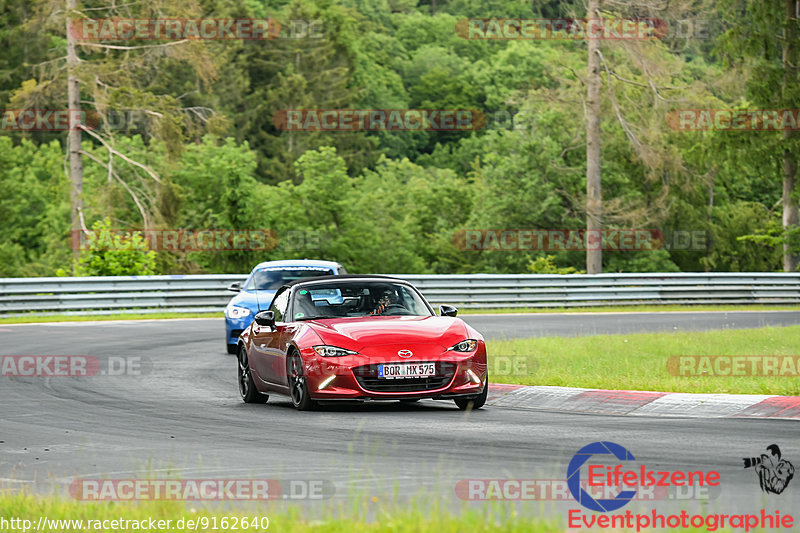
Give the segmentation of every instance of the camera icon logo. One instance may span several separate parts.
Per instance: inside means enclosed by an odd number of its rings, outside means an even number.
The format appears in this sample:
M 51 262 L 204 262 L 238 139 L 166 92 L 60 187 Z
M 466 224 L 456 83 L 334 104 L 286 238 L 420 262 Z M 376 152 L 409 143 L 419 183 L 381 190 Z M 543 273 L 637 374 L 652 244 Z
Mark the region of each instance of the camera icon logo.
M 759 483 L 762 491 L 767 493 L 780 494 L 787 488 L 794 474 L 794 466 L 788 460 L 782 459 L 782 455 L 778 444 L 772 444 L 766 447 L 768 454 L 763 454 L 759 457 L 743 458 L 744 469 L 753 468 L 759 479 Z

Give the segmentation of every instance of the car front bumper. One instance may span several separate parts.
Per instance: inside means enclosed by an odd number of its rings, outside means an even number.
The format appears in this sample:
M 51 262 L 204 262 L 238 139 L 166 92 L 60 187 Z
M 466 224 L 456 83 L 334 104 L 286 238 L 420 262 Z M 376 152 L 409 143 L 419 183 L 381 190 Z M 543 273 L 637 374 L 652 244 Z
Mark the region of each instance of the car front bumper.
M 481 342 L 479 348 L 471 353 L 446 352 L 435 357 L 421 355 L 413 360 L 401 360 L 396 357 L 368 357 L 361 355 L 338 357 L 320 357 L 312 350 L 303 350 L 304 371 L 310 394 L 315 400 L 392 400 L 432 398 L 445 399 L 474 396 L 482 392 L 488 378 L 485 349 Z M 388 363 L 435 363 L 436 375 L 429 378 L 414 378 L 382 379 L 377 376 L 378 365 Z
M 241 332 L 245 330 L 250 325 L 253 320 L 254 316 L 251 311 L 250 315 L 237 319 L 225 317 L 225 326 L 227 343 L 231 345 L 236 345 Z

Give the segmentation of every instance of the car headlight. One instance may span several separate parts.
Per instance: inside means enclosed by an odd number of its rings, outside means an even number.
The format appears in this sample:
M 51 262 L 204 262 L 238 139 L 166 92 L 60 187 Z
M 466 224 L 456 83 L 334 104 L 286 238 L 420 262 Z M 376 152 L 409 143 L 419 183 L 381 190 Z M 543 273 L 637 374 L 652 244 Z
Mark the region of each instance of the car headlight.
M 470 352 L 475 350 L 477 346 L 477 340 L 473 339 L 468 339 L 463 341 L 462 341 L 453 346 L 448 349 L 448 351 L 465 352 Z
M 245 307 L 241 307 L 233 305 L 228 305 L 225 310 L 225 313 L 228 318 L 235 319 L 242 318 L 250 315 L 251 311 Z
M 317 346 L 313 346 L 314 351 L 319 355 L 325 357 L 338 357 L 357 354 L 358 352 L 341 348 L 339 347 L 327 345 L 319 345 Z

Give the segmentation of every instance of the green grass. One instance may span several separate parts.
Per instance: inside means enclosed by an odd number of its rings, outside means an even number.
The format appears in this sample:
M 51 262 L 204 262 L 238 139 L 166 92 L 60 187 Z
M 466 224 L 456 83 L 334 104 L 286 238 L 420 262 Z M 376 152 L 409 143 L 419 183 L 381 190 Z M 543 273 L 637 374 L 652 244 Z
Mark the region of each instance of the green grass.
M 36 530 L 40 516 L 52 520 L 83 520 L 83 527 L 74 527 L 42 528 L 46 531 L 70 533 L 104 531 L 108 533 L 129 533 L 133 531 L 163 531 L 173 533 L 193 531 L 225 531 L 312 533 L 462 533 L 561 532 L 565 530 L 566 512 L 555 513 L 552 517 L 544 518 L 535 515 L 536 511 L 521 514 L 512 502 L 483 502 L 480 506 L 464 507 L 457 513 L 443 508 L 436 498 L 428 500 L 430 504 L 425 510 L 415 504 L 400 509 L 396 504 L 384 505 L 375 498 L 365 498 L 357 502 L 348 502 L 346 511 L 332 512 L 323 518 L 311 517 L 318 509 L 295 507 L 274 508 L 267 505 L 255 506 L 218 504 L 211 508 L 194 508 L 191 503 L 160 501 L 156 502 L 124 503 L 115 502 L 87 503 L 56 496 L 33 495 L 24 493 L 0 493 L 0 519 L 21 519 L 30 521 L 28 532 Z M 254 518 L 269 518 L 268 528 L 242 527 L 239 521 L 236 528 L 230 525 L 233 517 L 248 519 L 248 527 Z M 145 521 L 141 529 L 113 527 L 112 520 Z M 149 519 L 170 521 L 168 529 L 156 524 L 157 530 L 149 529 Z M 102 527 L 86 524 L 88 520 L 101 521 Z M 702 532 L 706 529 L 689 528 L 685 531 Z M 200 520 L 198 528 L 186 523 Z M 20 526 L 2 531 L 23 531 Z M 721 532 L 730 532 L 730 527 L 715 530 Z M 615 531 L 637 531 L 633 529 L 611 529 Z M 222 519 L 228 519 L 227 527 L 222 526 Z M 176 527 L 176 523 L 182 519 L 183 527 Z M 725 512 L 737 512 L 727 508 Z M 758 528 L 751 531 L 765 531 Z
M 458 313 L 462 315 L 479 314 L 493 314 L 580 313 L 658 312 L 717 311 L 787 311 L 800 311 L 800 306 L 782 305 L 716 305 L 701 305 L 697 306 L 677 305 L 644 305 L 642 306 L 579 307 L 569 308 L 509 308 L 475 309 L 460 309 Z M 65 314 L 45 315 L 33 313 L 18 317 L 4 317 L 0 315 L 0 324 L 38 323 L 53 322 L 76 321 L 142 320 L 153 319 L 208 318 L 223 318 L 221 313 L 175 313 L 171 312 L 149 313 L 118 313 L 103 315 L 69 315 Z
M 459 309 L 459 314 L 493 314 L 566 313 L 609 313 L 632 312 L 688 312 L 711 311 L 800 311 L 800 305 L 633 305 L 631 306 L 609 306 L 542 308 L 503 308 L 481 309 Z
M 254 508 L 221 507 L 193 509 L 190 503 L 164 501 L 133 503 L 104 502 L 100 503 L 76 501 L 53 496 L 48 497 L 19 493 L 0 494 L 0 518 L 18 518 L 30 520 L 35 528 L 41 515 L 51 520 L 150 520 L 172 520 L 168 532 L 201 531 L 212 531 L 211 527 L 186 527 L 186 520 L 206 519 L 211 526 L 213 517 L 217 518 L 217 531 L 234 531 L 232 527 L 222 528 L 220 522 L 223 517 L 268 517 L 269 529 L 237 528 L 237 530 L 254 532 L 263 531 L 306 533 L 392 532 L 397 533 L 462 533 L 529 531 L 534 532 L 553 532 L 565 530 L 560 520 L 518 516 L 509 506 L 492 501 L 478 510 L 465 510 L 458 514 L 440 508 L 424 511 L 413 505 L 406 509 L 385 506 L 376 499 L 368 499 L 349 506 L 346 512 L 330 512 L 330 518 L 310 518 L 301 507 L 285 508 L 264 507 Z M 99 531 L 85 523 L 83 528 L 61 528 L 57 531 L 78 532 Z M 129 532 L 136 529 L 108 528 L 106 532 Z M 184 528 L 175 527 L 177 521 L 184 518 Z
M 800 395 L 800 378 L 779 376 L 718 377 L 714 376 L 686 377 L 672 375 L 666 366 L 670 356 L 695 355 L 800 355 L 800 326 L 787 327 L 699 332 L 653 333 L 622 335 L 605 335 L 570 338 L 553 337 L 487 341 L 491 381 L 501 383 L 629 390 L 718 393 Z

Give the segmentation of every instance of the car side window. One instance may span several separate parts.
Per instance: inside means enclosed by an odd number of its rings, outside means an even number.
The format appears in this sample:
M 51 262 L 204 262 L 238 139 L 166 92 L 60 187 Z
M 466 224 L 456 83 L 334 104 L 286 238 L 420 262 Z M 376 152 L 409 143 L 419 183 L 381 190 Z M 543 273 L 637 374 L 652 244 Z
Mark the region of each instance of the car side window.
M 284 290 L 276 295 L 269 309 L 269 310 L 274 312 L 274 318 L 276 322 L 285 322 L 284 318 L 287 310 L 289 299 L 290 290 Z

